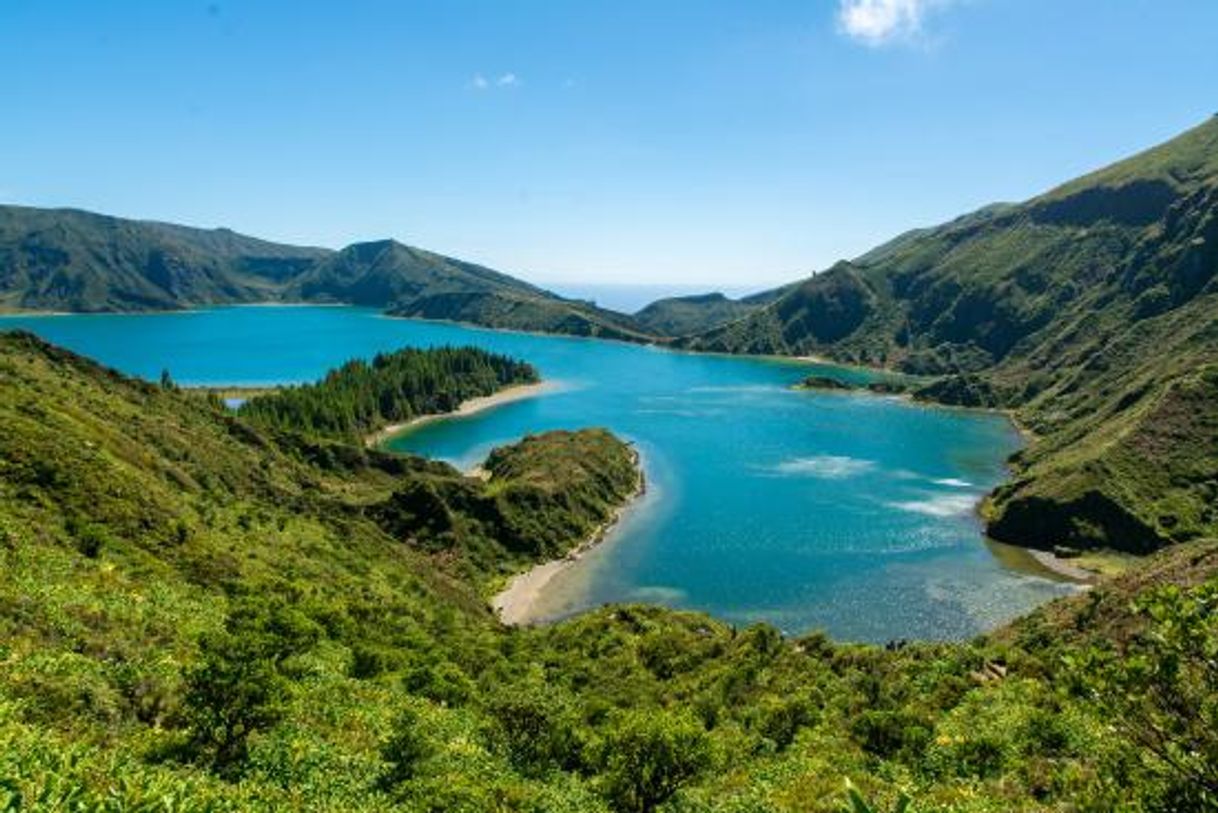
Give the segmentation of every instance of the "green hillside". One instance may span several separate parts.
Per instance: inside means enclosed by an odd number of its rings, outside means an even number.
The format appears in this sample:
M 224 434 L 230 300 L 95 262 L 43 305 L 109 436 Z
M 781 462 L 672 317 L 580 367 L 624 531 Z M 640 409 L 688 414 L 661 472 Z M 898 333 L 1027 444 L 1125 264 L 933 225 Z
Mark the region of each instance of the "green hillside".
M 624 315 L 598 308 L 588 303 L 505 291 L 491 292 L 450 292 L 401 301 L 388 310 L 389 315 L 470 323 L 501 329 L 529 331 L 640 342 L 654 341 L 653 337 Z
M 680 337 L 704 332 L 752 313 L 759 306 L 746 300 L 732 300 L 720 293 L 675 297 L 658 300 L 634 314 L 634 319 L 640 327 L 657 336 Z
M 749 353 L 818 354 L 845 361 L 946 378 L 923 391 L 922 396 L 951 403 L 1010 408 L 1035 437 L 1027 451 L 1015 458 L 1015 481 L 996 492 L 987 510 L 990 530 L 997 538 L 1034 546 L 1109 547 L 1140 551 L 1218 531 L 1218 514 L 1212 508 L 1218 489 L 1218 458 L 1213 455 L 1217 403 L 1210 397 L 1218 346 L 1218 124 L 1217 117 L 1167 143 L 1022 204 L 993 206 L 939 227 L 912 231 L 852 262 L 844 262 L 802 284 L 746 318 L 680 342 L 691 349 Z
M 0 808 L 7 810 L 659 811 L 842 811 L 848 780 L 881 811 L 906 792 L 923 811 L 1208 810 L 1218 799 L 1212 652 L 1217 643 L 1218 544 L 1191 543 L 1150 561 L 1146 570 L 1047 608 L 987 641 L 881 647 L 834 644 L 818 634 L 788 641 L 765 625 L 739 630 L 701 615 L 643 607 L 610 607 L 549 628 L 504 629 L 491 616 L 484 599 L 508 574 L 578 543 L 634 491 L 637 475 L 631 450 L 602 430 L 547 433 L 491 453 L 487 481 L 462 476 L 447 465 L 250 424 L 212 398 L 133 380 L 24 334 L 1 334 L 0 344 L 0 707 Z
M 479 292 L 508 290 L 527 295 L 545 297 L 550 295 L 536 287 L 489 269 L 404 245 L 392 239 L 351 245 L 332 255 L 292 280 L 285 293 L 287 299 L 301 301 L 327 301 L 378 307 L 446 292 Z
M 330 253 L 324 250 L 281 245 L 239 235 L 226 229 L 204 230 L 151 222 L 120 219 L 76 210 L 0 206 L 0 308 L 15 309 L 74 311 L 162 310 L 209 304 L 227 304 L 274 299 L 280 285 Z
M 472 323 L 484 326 L 648 342 L 654 338 L 627 316 L 559 296 L 505 274 L 389 240 L 353 244 L 337 252 L 269 243 L 224 229 L 206 230 L 162 223 L 128 220 L 74 210 L 0 206 L 0 310 L 87 312 L 130 312 L 179 309 L 208 305 L 278 302 L 338 303 L 384 308 L 398 315 Z

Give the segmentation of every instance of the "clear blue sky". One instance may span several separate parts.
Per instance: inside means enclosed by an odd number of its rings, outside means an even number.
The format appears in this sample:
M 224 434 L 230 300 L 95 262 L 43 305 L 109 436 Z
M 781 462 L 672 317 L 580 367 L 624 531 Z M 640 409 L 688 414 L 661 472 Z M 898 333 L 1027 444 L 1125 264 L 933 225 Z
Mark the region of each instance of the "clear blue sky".
M 487 264 L 536 281 L 653 282 L 748 286 L 785 281 L 865 250 L 909 227 L 932 224 L 992 201 L 1018 199 L 1170 136 L 1218 111 L 1218 1 L 1201 0 L 472 0 L 308 2 L 304 0 L 77 0 L 0 0 L 0 202 L 76 207 L 206 226 L 223 225 L 272 239 L 332 246 L 385 236 Z

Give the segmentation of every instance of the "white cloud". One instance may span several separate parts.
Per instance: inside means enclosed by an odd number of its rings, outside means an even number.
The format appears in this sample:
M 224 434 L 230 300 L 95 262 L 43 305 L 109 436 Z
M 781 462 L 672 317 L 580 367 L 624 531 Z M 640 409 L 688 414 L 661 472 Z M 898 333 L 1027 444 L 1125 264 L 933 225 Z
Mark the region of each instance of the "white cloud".
M 924 19 L 930 11 L 947 5 L 953 0 L 839 0 L 838 25 L 845 35 L 870 46 L 880 46 L 899 41 L 908 41 L 918 36 L 922 31 Z
M 516 88 L 523 84 L 519 76 L 513 72 L 506 72 L 492 79 L 481 73 L 475 74 L 466 86 L 475 91 L 485 91 L 498 88 L 507 89 Z

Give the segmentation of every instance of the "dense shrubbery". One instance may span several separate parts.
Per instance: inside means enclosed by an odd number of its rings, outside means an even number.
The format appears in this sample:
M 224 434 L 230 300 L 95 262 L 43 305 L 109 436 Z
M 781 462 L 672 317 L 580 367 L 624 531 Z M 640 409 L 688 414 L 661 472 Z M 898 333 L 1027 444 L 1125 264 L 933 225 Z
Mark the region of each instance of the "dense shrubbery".
M 0 804 L 12 809 L 140 810 L 445 810 L 773 812 L 897 809 L 905 793 L 916 811 L 1187 811 L 1213 809 L 1217 582 L 1197 583 L 1218 567 L 1212 544 L 1178 551 L 1179 566 L 1097 589 L 1092 598 L 1056 605 L 1000 635 L 974 642 L 881 648 L 830 643 L 818 634 L 791 641 L 766 625 L 740 630 L 697 614 L 646 607 L 609 607 L 545 629 L 503 629 L 492 618 L 480 594 L 514 555 L 492 535 L 516 515 L 495 508 L 520 488 L 569 518 L 536 526 L 580 530 L 634 487 L 630 450 L 603 432 L 546 435 L 493 455 L 489 484 L 463 478 L 445 466 L 282 433 L 265 434 L 200 397 L 125 380 L 24 337 L 1 337 L 0 342 L 0 716 Z M 449 517 L 443 528 L 408 504 L 389 511 L 395 492 L 427 482 Z M 1131 614 L 1127 604 L 1151 582 L 1183 575 L 1186 586 L 1147 594 Z
M 538 372 L 529 364 L 471 347 L 410 349 L 375 356 L 371 363 L 353 359 L 314 384 L 293 387 L 250 399 L 241 406 L 240 415 L 263 425 L 354 441 L 389 424 L 403 422 L 422 415 L 452 412 L 466 399 L 489 395 L 509 385 L 538 382 Z

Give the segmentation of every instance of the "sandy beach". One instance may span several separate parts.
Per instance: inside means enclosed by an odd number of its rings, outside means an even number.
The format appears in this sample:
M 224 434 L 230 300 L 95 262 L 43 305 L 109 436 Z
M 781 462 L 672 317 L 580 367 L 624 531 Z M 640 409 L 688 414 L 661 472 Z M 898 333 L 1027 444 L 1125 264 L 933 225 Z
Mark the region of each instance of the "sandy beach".
M 633 494 L 615 510 L 608 520 L 598 527 L 588 539 L 559 559 L 544 562 L 512 578 L 507 587 L 491 599 L 491 606 L 503 624 L 515 626 L 531 623 L 534 607 L 547 584 L 558 575 L 572 566 L 587 553 L 602 542 L 620 519 L 625 510 L 646 492 L 646 481 L 640 466 L 637 485 Z M 636 451 L 634 464 L 639 465 L 639 459 Z
M 379 446 L 394 436 L 406 431 L 437 420 L 468 416 L 512 402 L 538 396 L 555 388 L 555 382 L 544 381 L 539 383 L 510 386 L 491 395 L 469 399 L 463 402 L 456 411 L 423 415 L 404 422 L 390 425 L 367 437 L 366 444 L 370 447 Z
M 1028 549 L 1029 555 L 1041 566 L 1063 577 L 1084 583 L 1092 583 L 1098 580 L 1099 574 L 1093 571 L 1079 567 L 1072 563 L 1070 559 L 1063 558 L 1049 551 L 1033 549 Z

